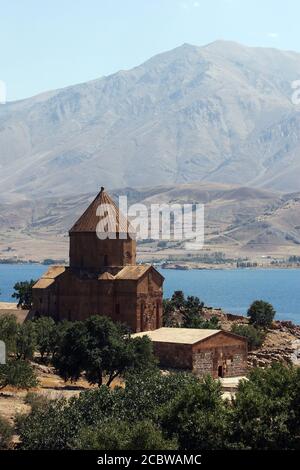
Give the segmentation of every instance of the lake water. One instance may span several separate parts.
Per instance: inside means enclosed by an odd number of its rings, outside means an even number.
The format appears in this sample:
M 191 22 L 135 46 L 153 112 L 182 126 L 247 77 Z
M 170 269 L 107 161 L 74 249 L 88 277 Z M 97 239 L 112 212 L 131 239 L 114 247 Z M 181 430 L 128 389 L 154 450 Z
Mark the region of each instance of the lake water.
M 276 310 L 278 319 L 290 320 L 300 325 L 300 269 L 245 269 L 223 270 L 159 270 L 165 276 L 164 293 L 165 297 L 170 297 L 175 290 L 183 290 L 186 295 L 195 295 L 201 298 L 206 305 L 223 308 L 226 312 L 245 314 L 252 300 L 261 299 L 271 302 Z M 18 265 L 10 265 L 0 264 L 0 301 L 12 301 L 11 295 L 13 291 L 13 287 L 16 282 L 25 280 L 36 279 L 47 270 L 46 266 L 30 264 Z

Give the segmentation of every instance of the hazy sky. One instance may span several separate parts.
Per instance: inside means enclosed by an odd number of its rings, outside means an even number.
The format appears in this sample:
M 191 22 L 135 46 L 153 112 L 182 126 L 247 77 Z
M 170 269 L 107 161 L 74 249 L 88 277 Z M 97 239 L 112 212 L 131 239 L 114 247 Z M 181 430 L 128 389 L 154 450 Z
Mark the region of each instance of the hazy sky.
M 0 39 L 1 43 L 0 68 L 0 80 L 6 82 L 8 100 L 20 99 L 46 90 L 53 89 L 92 79 L 137 65 L 158 53 L 185 43 L 201 45 L 220 39 L 234 40 L 249 45 L 275 47 L 300 51 L 300 4 L 299 0 L 107 0 L 0 0 Z

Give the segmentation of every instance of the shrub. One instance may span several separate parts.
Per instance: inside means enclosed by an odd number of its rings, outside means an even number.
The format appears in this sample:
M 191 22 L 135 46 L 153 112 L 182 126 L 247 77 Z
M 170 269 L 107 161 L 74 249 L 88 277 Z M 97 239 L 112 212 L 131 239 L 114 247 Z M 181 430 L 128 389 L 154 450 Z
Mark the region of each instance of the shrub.
M 49 401 L 48 406 L 43 408 L 37 408 L 32 411 L 27 418 L 20 423 L 19 430 L 21 441 L 21 448 L 28 450 L 59 450 L 74 447 L 74 443 L 83 427 L 95 426 L 109 417 L 122 416 L 120 409 L 120 392 L 112 390 L 103 385 L 100 389 L 83 392 L 77 397 L 73 397 L 68 401 L 64 399 Z
M 143 421 L 130 424 L 127 422 L 116 420 L 112 420 L 105 423 L 101 423 L 98 427 L 84 428 L 80 433 L 75 445 L 76 449 L 93 450 L 173 450 L 177 449 L 177 444 L 176 439 L 169 440 L 164 437 L 161 429 L 151 421 Z
M 13 427 L 7 420 L 0 416 L 0 450 L 6 450 L 10 448 L 11 447 L 13 432 L 14 432 Z
M 5 364 L 0 366 L 0 389 L 5 387 L 9 385 L 17 388 L 21 388 L 28 389 L 37 386 L 37 381 L 36 376 L 32 367 L 29 363 L 23 360 L 15 360 L 10 360 Z
M 233 440 L 238 442 L 246 448 L 268 450 L 300 449 L 300 369 L 291 366 L 287 367 L 279 363 L 275 363 L 269 368 L 265 369 L 257 368 L 251 371 L 248 381 L 244 380 L 239 385 L 235 400 L 233 402 L 232 424 Z
M 182 389 L 166 406 L 162 415 L 162 427 L 170 438 L 177 436 L 180 450 L 213 450 L 226 448 L 226 444 L 229 434 L 229 414 L 226 402 L 223 402 L 220 383 L 215 381 L 208 375 L 201 383 L 197 383 L 191 384 Z
M 248 343 L 248 347 L 250 351 L 259 348 L 262 344 L 265 338 L 265 333 L 259 329 L 254 327 L 253 325 L 240 325 L 234 324 L 231 329 L 232 332 L 238 335 L 242 336 L 246 338 Z
M 15 316 L 11 314 L 7 314 L 0 317 L 0 340 L 4 341 L 6 348 L 7 354 L 16 352 L 16 339 L 17 335 L 18 327 L 17 321 Z
M 129 373 L 126 377 L 126 385 L 122 402 L 125 415 L 128 420 L 132 421 L 152 420 L 157 421 L 160 409 L 167 404 L 179 393 L 191 384 L 198 384 L 198 379 L 191 374 L 181 373 L 162 375 L 160 371 L 154 371 L 150 373 L 146 371 L 137 373 Z
M 249 380 L 245 380 L 240 383 L 235 399 L 230 402 L 223 399 L 220 384 L 208 376 L 201 382 L 189 374 L 177 374 L 163 375 L 156 371 L 148 373 L 127 373 L 126 387 L 111 389 L 105 386 L 81 393 L 79 397 L 73 397 L 68 401 L 63 399 L 49 402 L 45 407 L 36 406 L 27 417 L 23 417 L 18 426 L 22 449 L 31 449 L 44 450 L 76 448 L 85 449 L 141 449 L 145 450 L 172 449 L 178 448 L 183 451 L 222 449 L 300 449 L 300 369 L 295 367 L 286 367 L 276 363 L 270 368 L 265 370 L 257 368 L 250 373 Z
M 34 392 L 28 392 L 24 400 L 26 404 L 30 405 L 31 409 L 33 412 L 37 411 L 41 409 L 46 409 L 49 403 L 49 399 L 45 396 Z
M 194 376 L 186 374 L 175 374 L 165 377 L 158 372 L 153 372 L 135 373 L 131 372 L 127 378 L 126 387 L 111 389 L 105 386 L 93 390 L 81 392 L 79 397 L 73 397 L 68 402 L 64 400 L 50 401 L 47 407 L 35 409 L 24 420 L 22 419 L 19 428 L 22 449 L 30 449 L 45 450 L 73 448 L 79 445 L 84 448 L 83 440 L 85 433 L 89 435 L 90 429 L 96 429 L 100 423 L 107 423 L 113 421 L 128 422 L 131 429 L 136 422 L 153 421 L 154 425 L 159 427 L 160 408 L 165 405 L 190 383 L 197 384 L 197 380 Z
M 33 321 L 27 321 L 22 324 L 18 326 L 17 336 L 16 341 L 16 352 L 17 358 L 25 360 L 32 359 L 37 345 L 37 339 L 35 325 Z

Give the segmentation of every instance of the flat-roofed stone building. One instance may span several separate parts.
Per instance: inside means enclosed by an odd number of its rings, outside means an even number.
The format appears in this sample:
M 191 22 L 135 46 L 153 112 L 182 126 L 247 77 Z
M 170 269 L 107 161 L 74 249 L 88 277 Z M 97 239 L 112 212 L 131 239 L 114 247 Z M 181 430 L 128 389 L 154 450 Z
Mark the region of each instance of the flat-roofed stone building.
M 92 315 L 96 314 L 109 316 L 115 321 L 126 323 L 134 332 L 156 329 L 162 327 L 162 314 L 163 276 L 151 265 L 136 265 L 136 243 L 132 228 L 108 194 L 101 188 L 100 192 L 84 213 L 70 230 L 70 266 L 52 266 L 33 287 L 33 306 L 30 316 L 50 316 L 57 320 L 83 320 Z M 99 228 L 99 221 L 103 221 L 104 230 Z M 115 238 L 108 237 L 111 233 L 115 233 Z
M 133 337 L 147 335 L 152 340 L 154 351 L 162 367 L 190 370 L 200 377 L 206 374 L 210 374 L 213 378 L 222 377 L 234 377 L 246 375 L 247 365 L 247 340 L 244 338 L 229 332 L 221 330 L 178 328 L 160 328 L 154 331 L 148 331 L 140 333 L 136 333 Z

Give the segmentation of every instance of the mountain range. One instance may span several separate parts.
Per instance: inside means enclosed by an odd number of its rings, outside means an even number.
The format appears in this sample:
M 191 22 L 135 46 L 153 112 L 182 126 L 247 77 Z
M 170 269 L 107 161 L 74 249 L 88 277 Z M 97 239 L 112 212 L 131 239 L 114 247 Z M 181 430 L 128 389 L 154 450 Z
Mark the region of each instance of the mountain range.
M 213 183 L 190 183 L 175 185 L 165 185 L 136 189 L 128 188 L 111 191 L 111 196 L 117 201 L 118 195 L 127 195 L 129 204 L 142 203 L 148 207 L 152 204 L 194 204 L 195 202 L 204 204 L 205 216 L 205 245 L 202 253 L 213 253 L 221 251 L 231 258 L 271 255 L 277 257 L 300 256 L 300 192 L 296 193 L 284 194 L 268 190 Z M 49 257 L 55 260 L 68 258 L 68 231 L 96 195 L 94 193 L 85 194 L 60 197 L 38 198 L 34 200 L 19 200 L 15 202 L 0 203 L 0 259 L 20 259 L 40 261 Z M 171 255 L 188 255 L 183 243 L 167 243 L 167 249 L 160 250 L 160 244 L 149 242 L 138 245 L 139 259 L 145 260 L 155 259 L 166 259 Z M 193 257 L 198 254 L 193 252 Z
M 226 41 L 217 41 L 202 47 L 185 44 L 173 50 L 158 55 L 131 70 L 123 71 L 85 83 L 44 93 L 25 100 L 0 105 L 0 197 L 1 201 L 51 197 L 62 197 L 97 191 L 102 184 L 109 188 L 138 187 L 192 183 L 210 183 L 233 184 L 289 193 L 300 191 L 300 107 L 292 103 L 292 83 L 300 78 L 300 53 L 264 48 L 253 48 Z

